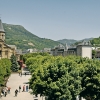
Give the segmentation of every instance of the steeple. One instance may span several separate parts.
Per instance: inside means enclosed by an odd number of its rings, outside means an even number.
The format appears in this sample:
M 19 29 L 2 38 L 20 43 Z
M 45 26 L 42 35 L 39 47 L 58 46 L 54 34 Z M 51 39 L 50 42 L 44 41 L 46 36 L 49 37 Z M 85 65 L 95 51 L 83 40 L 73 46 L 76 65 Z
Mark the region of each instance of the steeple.
M 3 27 L 1 19 L 0 20 L 0 32 L 5 32 Z
M 0 40 L 1 38 L 4 42 L 5 38 L 5 32 L 3 26 L 1 19 L 0 20 Z
M 68 46 L 66 42 L 65 47 L 65 51 L 69 50 L 68 49 Z

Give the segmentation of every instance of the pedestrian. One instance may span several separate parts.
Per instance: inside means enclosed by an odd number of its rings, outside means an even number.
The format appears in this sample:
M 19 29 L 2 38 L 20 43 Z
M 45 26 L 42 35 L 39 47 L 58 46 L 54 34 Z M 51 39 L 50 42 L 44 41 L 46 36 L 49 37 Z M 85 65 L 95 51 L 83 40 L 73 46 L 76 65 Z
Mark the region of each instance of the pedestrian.
M 23 93 L 25 90 L 25 84 L 23 87 Z
M 7 94 L 7 90 L 5 88 L 4 93 L 5 98 Z
M 19 86 L 19 93 L 21 90 L 21 86 Z
M 8 93 L 10 93 L 10 89 L 12 88 L 8 87 Z
M 7 94 L 7 90 L 5 93 L 5 98 Z
M 2 92 L 3 96 L 5 93 L 4 87 L 1 92 Z
M 21 75 L 22 77 L 22 73 L 21 71 Z
M 28 92 L 28 84 L 26 87 L 26 92 Z
M 17 96 L 18 92 L 17 88 L 15 91 L 15 96 Z
M 2 98 L 3 94 L 1 91 L 1 96 Z
M 26 77 L 26 73 L 25 71 L 25 75 Z

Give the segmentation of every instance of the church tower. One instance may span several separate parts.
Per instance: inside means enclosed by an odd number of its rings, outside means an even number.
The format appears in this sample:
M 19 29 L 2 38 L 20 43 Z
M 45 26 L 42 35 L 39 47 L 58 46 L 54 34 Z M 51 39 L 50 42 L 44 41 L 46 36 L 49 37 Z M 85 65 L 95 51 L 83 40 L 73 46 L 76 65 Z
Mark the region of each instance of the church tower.
M 5 41 L 5 33 L 2 23 L 1 18 L 0 21 L 0 39 L 4 41 Z
M 6 58 L 10 59 L 13 54 L 15 55 L 15 46 L 12 47 L 12 45 L 9 45 L 5 43 L 5 33 L 1 19 L 0 20 L 0 59 L 5 58 Z

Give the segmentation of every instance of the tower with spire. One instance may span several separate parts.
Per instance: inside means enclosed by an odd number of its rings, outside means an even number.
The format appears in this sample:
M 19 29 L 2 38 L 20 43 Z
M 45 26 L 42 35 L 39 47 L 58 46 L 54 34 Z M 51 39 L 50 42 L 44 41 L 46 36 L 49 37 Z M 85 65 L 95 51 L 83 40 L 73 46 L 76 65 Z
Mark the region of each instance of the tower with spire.
M 0 39 L 4 41 L 5 41 L 5 33 L 2 23 L 1 18 L 0 21 Z
M 0 20 L 0 59 L 5 58 L 11 59 L 10 58 L 12 54 L 15 54 L 15 46 L 12 47 L 12 45 L 9 45 L 5 43 L 5 33 L 1 19 Z

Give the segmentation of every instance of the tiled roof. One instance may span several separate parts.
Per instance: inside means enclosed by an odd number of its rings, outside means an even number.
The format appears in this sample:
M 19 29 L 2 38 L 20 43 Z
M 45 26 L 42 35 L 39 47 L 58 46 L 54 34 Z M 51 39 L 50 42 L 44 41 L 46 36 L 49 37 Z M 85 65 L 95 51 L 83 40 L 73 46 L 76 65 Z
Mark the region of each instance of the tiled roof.
M 3 27 L 1 19 L 0 20 L 0 30 L 1 32 L 5 32 Z

